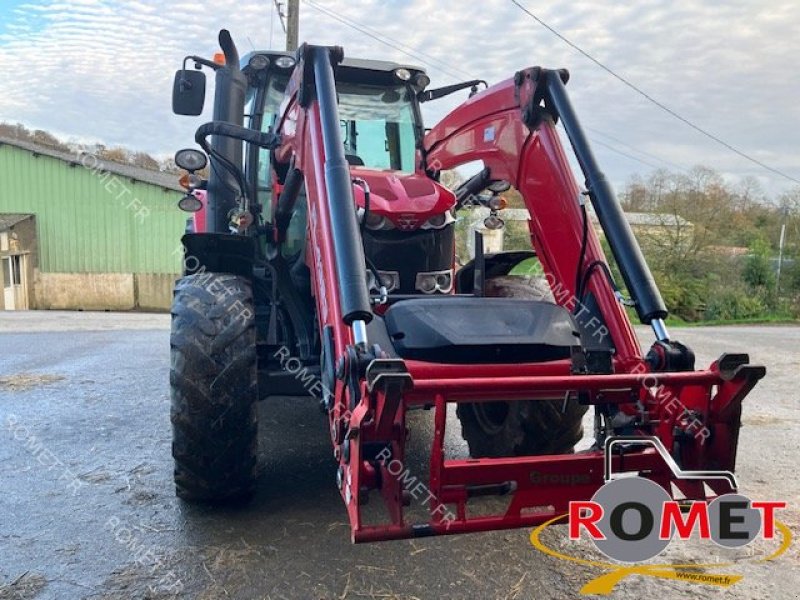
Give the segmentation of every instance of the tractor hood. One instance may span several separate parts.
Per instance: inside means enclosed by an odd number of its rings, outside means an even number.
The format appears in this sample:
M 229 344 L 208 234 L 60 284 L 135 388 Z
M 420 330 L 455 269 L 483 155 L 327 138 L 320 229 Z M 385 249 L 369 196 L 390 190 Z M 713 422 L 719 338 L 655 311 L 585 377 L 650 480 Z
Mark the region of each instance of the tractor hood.
M 363 179 L 370 188 L 370 202 L 369 211 L 384 216 L 398 229 L 408 231 L 419 229 L 431 218 L 446 213 L 455 206 L 456 200 L 454 193 L 438 183 L 423 175 L 401 173 L 389 171 L 351 167 L 351 176 Z M 365 196 L 363 188 L 359 185 L 354 185 L 354 195 L 357 208 L 365 209 Z

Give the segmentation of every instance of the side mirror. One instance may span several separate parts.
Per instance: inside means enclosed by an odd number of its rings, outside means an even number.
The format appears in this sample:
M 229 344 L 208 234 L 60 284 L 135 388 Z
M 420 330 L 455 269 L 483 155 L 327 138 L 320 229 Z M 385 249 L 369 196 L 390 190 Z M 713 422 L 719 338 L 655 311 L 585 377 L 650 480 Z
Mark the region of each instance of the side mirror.
M 181 69 L 176 72 L 173 85 L 172 104 L 172 109 L 175 114 L 191 116 L 199 116 L 202 112 L 204 103 L 206 86 L 206 76 L 202 71 L 196 70 Z

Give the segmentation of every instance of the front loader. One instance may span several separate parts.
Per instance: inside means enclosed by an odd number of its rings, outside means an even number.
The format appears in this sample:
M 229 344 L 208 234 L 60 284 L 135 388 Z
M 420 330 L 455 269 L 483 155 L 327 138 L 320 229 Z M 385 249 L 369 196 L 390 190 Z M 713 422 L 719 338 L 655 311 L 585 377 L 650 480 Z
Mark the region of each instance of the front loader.
M 173 307 L 171 387 L 176 493 L 188 501 L 218 502 L 250 497 L 256 486 L 257 401 L 270 396 L 318 396 L 332 442 L 335 479 L 348 513 L 353 541 L 361 542 L 533 526 L 566 512 L 570 500 L 588 500 L 603 483 L 607 467 L 648 477 L 676 497 L 707 500 L 735 490 L 734 478 L 681 479 L 673 467 L 693 471 L 734 471 L 742 400 L 766 371 L 740 354 L 725 354 L 705 370 L 696 370 L 692 350 L 671 338 L 664 323 L 668 312 L 617 200 L 598 167 L 566 91 L 568 72 L 534 67 L 479 92 L 480 80 L 431 90 L 425 71 L 414 66 L 345 58 L 341 48 L 304 45 L 295 53 L 255 52 L 240 60 L 229 34 L 220 33 L 224 65 L 193 56 L 186 59 L 217 71 L 214 120 L 199 127 L 195 138 L 212 162 L 207 183 L 194 174 L 206 164 L 203 152 L 180 150 L 175 163 L 191 172 L 182 206 L 201 210 L 184 239 L 185 275 L 177 284 Z M 497 195 L 512 185 L 529 211 L 530 251 L 487 254 L 477 234 L 474 260 L 456 269 L 454 221 L 468 205 L 481 204 L 499 224 Z M 428 516 L 409 523 L 404 509 L 420 489 L 408 489 L 407 440 L 414 434 L 406 415 L 421 407 L 428 410 L 434 427 L 428 471 L 412 478 L 422 483 Z M 656 341 L 643 354 L 587 211 L 591 202 L 642 324 L 651 325 Z M 201 114 L 204 79 L 185 67 L 176 74 L 173 108 L 180 114 Z M 423 128 L 420 104 L 469 88 L 471 97 L 430 130 Z M 454 403 L 471 459 L 448 458 L 445 443 L 448 406 Z M 440 183 L 441 173 L 479 160 L 484 168 L 452 191 Z M 532 260 L 541 266 L 538 284 L 524 287 L 499 284 Z M 555 128 L 562 124 L 583 173 L 585 190 L 575 182 Z M 594 412 L 594 445 L 587 451 L 572 451 L 583 435 L 582 418 L 590 407 Z M 472 510 L 475 502 L 488 496 L 509 499 L 497 512 Z M 385 508 L 381 522 L 365 519 L 364 506 L 374 496 Z M 606 466 L 605 444 L 618 440 Z

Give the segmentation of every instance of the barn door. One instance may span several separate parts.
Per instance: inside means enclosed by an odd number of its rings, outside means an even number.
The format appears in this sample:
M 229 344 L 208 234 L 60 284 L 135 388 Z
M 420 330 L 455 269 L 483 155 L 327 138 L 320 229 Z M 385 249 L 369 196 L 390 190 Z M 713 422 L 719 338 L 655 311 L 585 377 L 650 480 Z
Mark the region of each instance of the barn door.
M 23 280 L 25 275 L 24 263 L 25 255 L 12 255 L 3 257 L 3 283 L 4 305 L 5 310 L 23 310 L 27 308 L 27 292 L 25 284 Z

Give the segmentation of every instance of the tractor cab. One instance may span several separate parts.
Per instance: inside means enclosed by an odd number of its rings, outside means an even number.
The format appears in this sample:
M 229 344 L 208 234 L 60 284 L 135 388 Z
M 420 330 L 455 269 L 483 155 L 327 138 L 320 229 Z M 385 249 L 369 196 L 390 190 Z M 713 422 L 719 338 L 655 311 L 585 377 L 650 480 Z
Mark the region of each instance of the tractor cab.
M 345 58 L 335 71 L 340 134 L 354 187 L 353 192 L 366 254 L 371 267 L 367 275 L 371 292 L 418 294 L 450 293 L 453 289 L 455 195 L 421 171 L 419 151 L 424 133 L 418 97 L 430 80 L 421 68 L 384 61 Z M 279 132 L 279 116 L 294 65 L 294 57 L 288 53 L 254 52 L 244 57 L 242 70 L 248 80 L 245 127 L 266 133 Z M 271 223 L 274 219 L 278 198 L 273 194 L 276 184 L 282 186 L 283 168 L 269 150 L 250 145 L 245 156 L 245 171 L 250 193 L 262 207 L 264 220 Z M 305 245 L 307 210 L 305 192 L 301 190 L 288 223 L 281 250 L 287 258 L 299 256 Z
M 368 265 L 367 281 L 372 294 L 449 294 L 454 290 L 455 220 L 456 195 L 430 177 L 423 170 L 421 152 L 424 130 L 419 103 L 439 96 L 425 89 L 431 81 L 422 69 L 410 65 L 345 57 L 335 70 L 340 136 L 353 183 L 353 195 Z M 250 200 L 255 224 L 280 224 L 280 253 L 293 263 L 304 257 L 307 232 L 307 203 L 303 184 L 289 214 L 278 218 L 278 201 L 288 167 L 275 157 L 275 152 L 255 144 L 245 144 L 241 158 L 243 178 L 232 183 Z M 249 130 L 266 134 L 280 133 L 280 117 L 297 61 L 293 53 L 277 51 L 252 51 L 236 62 L 240 79 L 238 85 L 223 81 L 229 89 L 244 88 L 243 114 L 235 121 L 230 114 L 226 120 L 240 123 Z M 176 74 L 173 107 L 178 114 L 200 114 L 205 87 L 204 81 L 198 81 L 201 71 L 189 71 L 185 66 Z M 214 219 L 206 218 L 204 191 L 199 193 L 204 207 L 195 214 L 193 232 L 212 231 Z M 194 56 L 195 66 L 209 66 L 217 71 L 218 81 L 225 68 Z M 193 100 L 184 111 L 179 100 L 182 95 Z M 215 98 L 215 107 L 226 104 Z
M 415 172 L 416 152 L 424 134 L 416 96 L 420 84 L 427 84 L 428 78 L 421 69 L 382 61 L 345 59 L 337 69 L 336 75 L 341 135 L 348 163 L 353 167 L 371 170 L 392 170 L 409 174 Z M 295 63 L 294 55 L 284 52 L 257 51 L 247 54 L 242 61 L 242 71 L 247 78 L 245 126 L 251 129 L 264 132 L 275 132 L 278 126 L 277 119 Z M 267 208 L 272 188 L 269 151 L 262 148 L 250 148 L 246 158 L 247 180 L 260 204 Z

